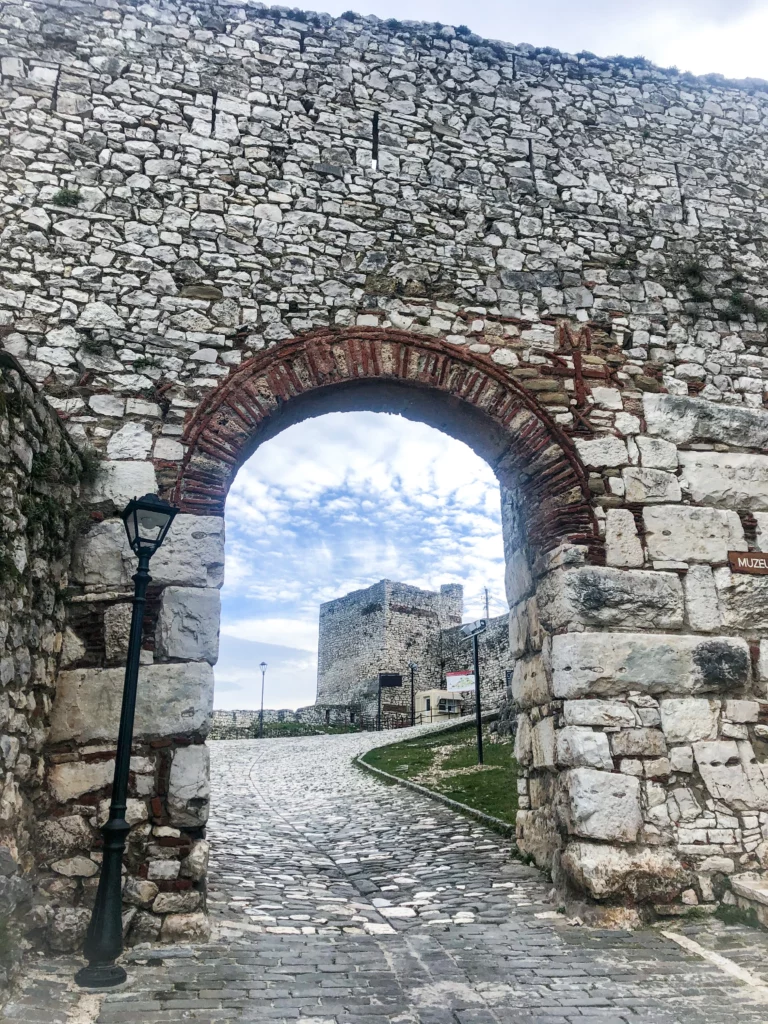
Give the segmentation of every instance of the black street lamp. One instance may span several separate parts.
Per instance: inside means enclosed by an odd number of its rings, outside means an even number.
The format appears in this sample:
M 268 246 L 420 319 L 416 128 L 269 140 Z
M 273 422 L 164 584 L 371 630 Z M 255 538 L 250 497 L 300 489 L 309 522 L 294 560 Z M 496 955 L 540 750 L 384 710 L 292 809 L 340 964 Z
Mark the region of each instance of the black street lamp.
M 415 726 L 415 694 L 414 681 L 415 673 L 418 669 L 418 665 L 414 662 L 410 662 L 408 666 L 410 670 L 411 678 L 410 707 L 410 722 L 411 726 Z
M 476 707 L 476 721 L 478 764 L 483 764 L 482 715 L 481 705 L 478 639 L 480 634 L 487 629 L 487 620 L 481 619 L 461 627 L 462 642 L 472 640 Z
M 110 987 L 126 981 L 126 971 L 114 962 L 122 951 L 122 861 L 126 840 L 130 827 L 125 819 L 142 635 L 142 628 L 147 587 L 150 582 L 149 562 L 164 540 L 178 509 L 153 494 L 130 501 L 122 515 L 131 548 L 138 557 L 138 569 L 133 578 L 135 587 L 111 800 L 108 820 L 101 830 L 104 840 L 102 865 L 96 899 L 84 945 L 84 954 L 89 964 L 77 972 L 75 979 L 78 985 L 85 987 Z
M 262 674 L 261 699 L 261 706 L 259 720 L 259 738 L 263 738 L 263 725 L 264 703 L 265 673 L 268 666 L 266 662 L 262 660 L 260 667 Z

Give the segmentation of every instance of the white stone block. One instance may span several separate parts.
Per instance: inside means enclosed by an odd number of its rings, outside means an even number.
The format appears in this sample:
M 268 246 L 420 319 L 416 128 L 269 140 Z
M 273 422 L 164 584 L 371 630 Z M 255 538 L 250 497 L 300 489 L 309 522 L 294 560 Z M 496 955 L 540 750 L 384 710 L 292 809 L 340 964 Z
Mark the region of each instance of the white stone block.
M 646 468 L 653 468 L 673 471 L 678 468 L 678 453 L 676 444 L 646 435 L 637 435 L 636 441 L 640 457 L 641 465 Z
M 554 720 L 551 716 L 540 720 L 532 729 L 532 755 L 534 768 L 550 767 L 555 765 L 555 737 Z
M 184 456 L 184 448 L 182 444 L 172 438 L 160 437 L 155 443 L 153 455 L 155 459 L 170 461 L 181 461 Z
M 768 510 L 768 456 L 755 454 L 694 451 L 682 451 L 679 456 L 682 469 L 680 481 L 683 489 L 689 493 L 692 501 L 697 503 L 733 509 Z
M 107 444 L 107 453 L 110 459 L 119 460 L 145 460 L 149 453 L 152 445 L 152 435 L 147 431 L 142 423 L 129 421 L 119 430 L 113 434 Z
M 587 439 L 573 438 L 578 452 L 586 468 L 609 468 L 627 465 L 629 461 L 626 443 L 625 441 L 613 435 L 606 435 Z
M 528 657 L 518 659 L 514 666 L 511 686 L 513 698 L 518 708 L 523 709 L 546 703 L 551 699 L 551 694 L 544 661 L 541 654 L 535 654 Z
M 670 749 L 669 757 L 671 768 L 673 772 L 692 773 L 694 766 L 693 752 L 691 746 L 675 746 Z
M 605 536 L 606 554 L 606 561 L 609 566 L 628 568 L 642 566 L 644 559 L 642 545 L 638 536 L 634 517 L 628 509 L 608 509 L 606 515 L 606 532 Z
M 114 760 L 87 763 L 76 761 L 53 765 L 50 771 L 49 780 L 50 789 L 55 800 L 61 803 L 80 797 L 87 793 L 96 791 L 112 783 L 114 772 Z
M 594 386 L 591 390 L 591 394 L 597 406 L 604 409 L 611 410 L 622 410 L 623 408 L 621 393 L 618 389 L 599 386 Z
M 684 578 L 684 586 L 687 620 L 692 629 L 703 632 L 713 632 L 722 627 L 722 618 L 712 569 L 707 565 L 691 565 Z
M 768 448 L 768 411 L 744 406 L 716 403 L 701 399 L 672 395 L 646 393 L 643 397 L 643 404 L 648 433 L 659 436 L 678 445 L 696 441 L 718 442 L 745 448 Z
M 108 663 L 118 661 L 124 664 L 127 657 L 132 616 L 132 603 L 128 602 L 112 604 L 106 608 L 104 614 L 104 626 L 105 656 Z
M 142 738 L 195 733 L 206 734 L 210 728 L 213 694 L 213 670 L 206 662 L 187 664 L 150 665 L 140 668 L 136 710 L 135 737 Z M 50 741 L 56 743 L 72 740 L 81 743 L 97 740 L 116 741 L 124 677 L 124 668 L 104 669 L 93 668 L 64 671 L 59 674 L 51 719 Z
M 569 726 L 558 730 L 556 740 L 556 764 L 567 767 L 593 767 L 610 771 L 614 768 L 607 735 L 587 727 Z
M 727 561 L 727 551 L 732 550 L 748 550 L 739 516 L 734 512 L 711 508 L 702 508 L 687 506 L 662 505 L 643 509 L 643 516 L 646 532 L 646 543 L 651 557 L 655 559 L 671 559 L 697 562 L 720 563 Z
M 662 729 L 669 744 L 689 744 L 696 741 L 713 739 L 717 738 L 717 731 L 719 715 L 719 702 L 696 698 L 687 698 L 662 700 L 660 705 Z
M 125 321 L 110 306 L 103 302 L 97 301 L 88 303 L 79 317 L 75 325 L 78 329 L 86 329 L 109 328 L 121 329 L 125 327 Z
M 157 655 L 162 658 L 171 658 L 192 661 L 206 661 L 213 666 L 218 658 L 220 610 L 221 604 L 219 589 L 212 588 L 167 587 L 162 593 L 157 635 Z
M 554 632 L 572 625 L 619 626 L 626 625 L 638 628 L 674 628 L 683 624 L 683 594 L 681 582 L 675 574 L 636 570 L 625 570 L 609 567 L 585 566 L 570 571 L 549 573 L 540 583 L 537 592 L 540 617 L 544 628 Z
M 78 538 L 74 550 L 71 574 L 73 581 L 81 583 L 89 590 L 126 588 L 130 586 L 131 571 L 135 572 L 136 560 L 129 546 L 125 528 L 121 520 L 115 519 L 94 524 L 86 534 Z M 128 569 L 132 560 L 133 570 Z
M 642 815 L 640 801 L 640 781 L 632 776 L 582 767 L 563 772 L 561 780 L 565 797 L 565 823 L 570 834 L 583 837 L 623 843 L 634 843 L 642 824 Z
M 582 842 L 570 842 L 561 857 L 561 865 L 572 884 L 597 900 L 618 897 L 625 901 L 628 896 L 640 902 L 656 899 L 667 899 L 678 894 L 689 878 L 673 850 L 663 846 L 641 847 L 629 850 L 622 847 Z
M 104 416 L 119 418 L 123 417 L 125 410 L 125 400 L 115 395 L 107 393 L 105 394 L 95 394 L 90 397 L 88 403 L 90 409 L 99 415 Z
M 224 518 L 215 516 L 199 516 L 180 514 L 175 519 L 163 545 L 151 561 L 150 569 L 153 580 L 157 584 L 200 587 L 221 587 L 224 577 Z
M 183 827 L 203 827 L 208 819 L 210 788 L 209 748 L 203 743 L 179 748 L 174 752 L 170 772 L 167 800 L 169 819 L 173 825 Z
M 755 576 L 731 572 L 729 567 L 725 566 L 714 571 L 714 579 L 723 626 L 740 631 L 747 631 L 751 634 L 768 630 L 768 576 Z
M 751 744 L 747 741 L 721 740 L 693 744 L 693 751 L 700 774 L 710 794 L 714 799 L 721 800 L 730 808 L 737 811 L 768 810 L 768 786 L 762 765 L 758 764 Z
M 83 498 L 86 502 L 94 504 L 110 501 L 117 511 L 122 511 L 131 499 L 150 493 L 157 494 L 157 481 L 153 464 L 148 461 L 106 461 L 99 464 L 97 475 L 93 483 L 84 488 Z
M 679 481 L 675 475 L 660 469 L 635 467 L 628 467 L 621 472 L 624 481 L 626 501 L 633 503 L 649 503 L 673 501 L 679 501 L 682 497 Z
M 637 723 L 634 711 L 629 704 L 618 701 L 584 699 L 565 701 L 563 707 L 564 719 L 567 726 L 597 726 L 605 728 L 619 728 L 634 727 Z
M 756 723 L 759 717 L 760 705 L 757 701 L 728 699 L 725 703 L 724 714 L 724 718 L 729 721 L 735 723 Z
M 552 666 L 553 696 L 569 699 L 591 696 L 618 696 L 635 689 L 645 694 L 693 695 L 703 693 L 724 693 L 744 687 L 750 680 L 750 658 L 747 643 L 739 637 L 701 637 L 667 634 L 602 632 L 561 634 L 552 638 Z

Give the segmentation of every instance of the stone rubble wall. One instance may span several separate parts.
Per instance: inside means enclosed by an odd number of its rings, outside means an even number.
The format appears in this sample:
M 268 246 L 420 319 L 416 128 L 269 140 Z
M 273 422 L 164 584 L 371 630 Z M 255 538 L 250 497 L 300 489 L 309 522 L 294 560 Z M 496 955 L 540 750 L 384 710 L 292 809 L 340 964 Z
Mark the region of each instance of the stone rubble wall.
M 720 900 L 730 874 L 763 868 L 768 826 L 765 786 L 765 581 L 729 572 L 726 551 L 766 545 L 766 250 L 765 176 L 768 99 L 765 86 L 682 76 L 638 60 L 606 59 L 490 42 L 449 28 L 216 3 L 95 4 L 28 1 L 0 10 L 0 109 L 8 142 L 0 158 L 2 343 L 42 388 L 76 440 L 104 460 L 87 500 L 99 518 L 76 551 L 71 605 L 72 657 L 58 684 L 49 788 L 78 834 L 105 793 L 110 736 L 91 733 L 96 700 L 102 724 L 114 713 L 132 567 L 116 512 L 133 494 L 181 487 L 186 509 L 152 567 L 156 589 L 148 611 L 145 680 L 164 715 L 141 711 L 133 796 L 137 803 L 126 896 L 136 907 L 132 936 L 200 934 L 206 780 L 204 736 L 208 729 L 226 489 L 263 414 L 326 375 L 398 377 L 414 392 L 443 389 L 487 416 L 470 442 L 494 464 L 503 486 L 514 700 L 522 713 L 517 748 L 524 767 L 518 841 L 567 889 L 612 904 L 683 906 Z M 300 380 L 287 356 L 239 388 L 231 415 L 208 403 L 247 361 L 304 332 L 326 333 L 307 348 L 310 367 Z M 502 374 L 525 407 L 503 424 L 531 471 L 514 474 L 494 446 L 486 394 Z M 387 363 L 407 332 L 423 340 L 416 365 Z M 465 361 L 446 385 L 439 372 L 454 352 Z M 373 114 L 379 114 L 378 161 L 372 168 Z M 88 890 L 88 875 L 74 872 L 76 890 Z M 62 906 L 74 896 L 62 875 Z
M 509 650 L 509 614 L 488 619 L 487 629 L 479 636 L 478 645 L 481 691 L 481 703 L 484 709 L 497 709 L 507 698 L 507 685 L 512 665 Z M 460 627 L 454 627 L 441 632 L 441 677 L 445 680 L 445 673 L 460 670 L 473 670 L 473 651 L 471 642 L 463 642 Z M 474 703 L 474 689 L 471 698 Z
M 336 725 L 350 723 L 350 709 L 348 705 L 311 705 L 296 709 L 264 709 L 263 720 L 265 726 L 288 722 L 293 722 L 311 725 Z M 253 731 L 259 726 L 260 710 L 246 709 L 244 710 L 213 710 L 209 739 L 241 739 L 244 731 Z
M 46 927 L 51 906 L 40 892 L 35 896 L 31 882 L 36 880 L 40 838 L 36 820 L 48 810 L 44 758 L 59 658 L 65 641 L 65 592 L 73 536 L 81 526 L 80 485 L 86 468 L 57 417 L 11 356 L 0 351 L 0 762 L 0 928 L 3 932 L 0 959 L 0 990 L 15 968 L 15 953 L 21 932 Z M 88 859 L 92 846 L 90 833 L 81 837 L 80 853 Z
M 441 663 L 442 635 L 446 625 L 460 622 L 463 605 L 463 588 L 457 584 L 443 585 L 439 592 L 426 591 L 407 584 L 383 580 L 378 583 L 321 605 L 319 621 L 318 676 L 317 703 L 324 705 L 337 703 L 359 707 L 367 714 L 376 714 L 378 701 L 378 676 L 380 672 L 400 673 L 403 677 L 403 688 L 388 688 L 382 692 L 383 703 L 393 710 L 410 708 L 410 662 L 418 664 L 414 682 L 416 691 L 439 688 L 444 678 Z

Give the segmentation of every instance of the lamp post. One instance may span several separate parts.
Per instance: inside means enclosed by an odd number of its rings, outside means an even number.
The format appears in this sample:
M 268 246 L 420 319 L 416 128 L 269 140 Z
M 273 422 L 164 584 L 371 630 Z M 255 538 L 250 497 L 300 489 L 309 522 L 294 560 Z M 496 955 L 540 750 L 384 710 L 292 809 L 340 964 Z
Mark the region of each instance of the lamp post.
M 153 494 L 130 501 L 122 515 L 131 548 L 138 558 L 138 568 L 134 577 L 134 595 L 110 808 L 108 819 L 102 830 L 104 840 L 102 865 L 96 899 L 84 945 L 84 954 L 89 964 L 77 972 L 75 979 L 78 985 L 85 987 L 109 987 L 122 983 L 127 977 L 125 970 L 114 962 L 122 951 L 122 859 L 127 835 L 131 829 L 125 818 L 140 657 L 143 619 L 147 588 L 150 581 L 149 562 L 164 540 L 178 509 Z
M 476 708 L 476 721 L 478 764 L 483 764 L 482 715 L 481 706 L 479 660 L 478 643 L 479 635 L 487 629 L 487 620 L 481 619 L 461 627 L 462 642 L 472 641 Z
M 415 726 L 415 694 L 414 681 L 415 673 L 418 669 L 418 665 L 414 662 L 410 662 L 408 666 L 410 670 L 411 678 L 410 707 L 410 722 L 411 726 Z
M 264 703 L 265 673 L 268 666 L 266 662 L 262 660 L 260 667 L 262 674 L 261 699 L 261 703 L 259 721 L 259 739 L 263 738 L 263 725 Z

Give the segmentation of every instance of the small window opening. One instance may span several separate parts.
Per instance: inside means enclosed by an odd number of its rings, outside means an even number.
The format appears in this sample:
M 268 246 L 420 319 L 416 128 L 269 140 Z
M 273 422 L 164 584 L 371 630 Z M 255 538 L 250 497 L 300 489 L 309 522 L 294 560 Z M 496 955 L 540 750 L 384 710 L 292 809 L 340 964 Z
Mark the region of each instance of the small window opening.
M 325 712 L 325 722 L 327 725 L 330 724 L 330 710 L 327 709 Z

